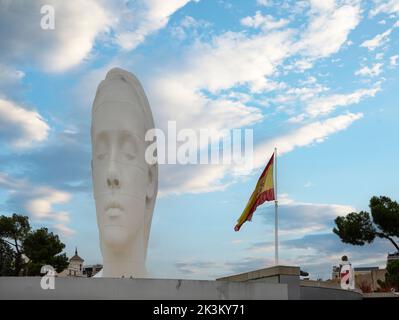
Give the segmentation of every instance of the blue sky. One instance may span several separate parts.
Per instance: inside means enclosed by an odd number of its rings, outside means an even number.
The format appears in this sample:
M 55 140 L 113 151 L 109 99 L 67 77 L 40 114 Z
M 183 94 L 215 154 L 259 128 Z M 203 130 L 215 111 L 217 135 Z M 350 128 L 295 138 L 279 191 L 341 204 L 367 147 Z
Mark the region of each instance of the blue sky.
M 300 266 L 311 273 L 312 278 L 329 278 L 332 267 L 344 253 L 349 255 L 355 266 L 385 265 L 386 253 L 394 250 L 390 243 L 378 240 L 370 246 L 356 247 L 342 244 L 332 232 L 334 217 L 367 208 L 372 195 L 386 195 L 398 201 L 399 120 L 399 0 L 380 1 L 340 0 L 279 1 L 275 0 L 229 1 L 150 0 L 146 1 L 63 1 L 0 1 L 0 203 L 1 214 L 21 213 L 29 215 L 35 227 L 46 226 L 58 233 L 66 244 L 66 253 L 71 256 L 76 245 L 87 264 L 101 262 L 90 174 L 90 113 L 96 87 L 110 68 L 118 66 L 135 73 L 142 83 L 150 101 L 157 127 L 165 130 L 168 120 L 177 120 L 178 128 L 209 129 L 252 128 L 254 133 L 254 170 L 247 176 L 234 176 L 231 167 L 212 165 L 184 166 L 161 166 L 159 180 L 160 188 L 153 219 L 147 265 L 152 277 L 211 279 L 228 274 L 269 266 L 274 259 L 273 205 L 266 203 L 256 211 L 253 220 L 236 233 L 232 230 L 247 201 L 259 175 L 276 145 L 279 149 L 280 247 L 281 263 Z M 40 29 L 40 7 L 49 3 L 55 7 L 55 30 Z

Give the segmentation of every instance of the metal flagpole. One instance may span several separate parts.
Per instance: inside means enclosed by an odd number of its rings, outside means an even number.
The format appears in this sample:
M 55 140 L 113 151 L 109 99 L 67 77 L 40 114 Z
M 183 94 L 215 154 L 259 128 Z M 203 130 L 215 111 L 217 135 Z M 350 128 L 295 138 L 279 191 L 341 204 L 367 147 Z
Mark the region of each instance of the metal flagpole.
M 278 209 L 277 190 L 277 148 L 275 148 L 274 152 L 274 156 L 275 166 L 274 171 L 275 175 L 274 180 L 275 203 L 275 265 L 278 265 L 279 263 L 278 242 Z

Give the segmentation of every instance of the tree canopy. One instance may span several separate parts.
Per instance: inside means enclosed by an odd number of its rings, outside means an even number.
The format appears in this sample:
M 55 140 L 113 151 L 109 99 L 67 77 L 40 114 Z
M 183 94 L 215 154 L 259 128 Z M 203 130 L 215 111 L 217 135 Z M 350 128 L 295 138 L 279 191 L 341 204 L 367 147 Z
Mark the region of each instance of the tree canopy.
M 376 237 L 388 239 L 393 244 L 397 251 L 399 251 L 399 247 L 395 240 L 395 237 L 399 237 L 399 204 L 396 202 L 385 196 L 378 197 L 374 196 L 370 200 L 369 206 L 372 214 L 364 211 L 350 213 L 346 216 L 337 217 L 335 220 L 336 227 L 334 227 L 333 232 L 339 236 L 342 242 L 357 245 L 362 245 L 373 242 Z
M 387 265 L 387 272 L 385 276 L 386 283 L 387 283 L 393 287 L 397 290 L 399 290 L 399 260 L 392 260 L 394 261 L 390 261 Z
M 65 246 L 59 239 L 58 235 L 55 235 L 46 228 L 42 228 L 29 233 L 23 242 L 24 253 L 30 260 L 27 264 L 27 273 L 30 275 L 35 275 L 40 274 L 40 270 L 43 265 L 52 265 L 56 271 L 59 272 L 63 271 L 68 265 L 68 259 L 65 253 L 61 255 L 61 253 Z
M 59 237 L 51 232 L 46 228 L 42 228 L 32 231 L 30 226 L 28 217 L 16 214 L 9 216 L 0 216 L 0 276 L 40 275 L 40 270 L 43 265 L 52 265 L 58 273 L 65 269 L 68 265 L 68 259 L 65 253 L 61 253 L 65 246 L 60 240 Z
M 31 229 L 27 216 L 18 215 L 14 213 L 11 217 L 4 216 L 0 216 L 0 241 L 2 244 L 0 247 L 1 252 L 0 253 L 1 258 L 0 262 L 4 263 L 4 265 L 0 266 L 0 269 L 4 269 L 5 274 L 6 275 L 11 275 L 16 276 L 20 275 L 23 265 L 23 260 L 22 256 L 23 252 L 22 246 L 22 242 L 27 236 Z M 13 252 L 11 263 L 10 259 L 11 251 Z M 10 263 L 12 265 L 5 266 Z

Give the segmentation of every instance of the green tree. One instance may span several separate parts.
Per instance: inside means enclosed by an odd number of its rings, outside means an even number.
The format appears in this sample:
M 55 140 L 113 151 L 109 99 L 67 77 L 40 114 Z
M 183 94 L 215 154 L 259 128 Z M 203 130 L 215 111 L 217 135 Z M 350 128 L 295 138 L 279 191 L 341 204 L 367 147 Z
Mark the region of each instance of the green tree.
M 30 232 L 24 240 L 23 245 L 25 255 L 29 258 L 29 262 L 27 264 L 27 274 L 32 276 L 36 275 L 40 275 L 40 270 L 43 265 L 52 265 L 56 271 L 59 272 L 63 271 L 68 265 L 68 259 L 65 253 L 61 253 L 65 246 L 60 240 L 59 237 L 51 232 L 48 232 L 48 228 L 42 228 L 37 230 Z
M 399 236 L 399 204 L 389 198 L 384 196 L 377 197 L 373 196 L 370 200 L 369 206 L 371 210 L 371 217 L 368 212 L 362 211 L 357 213 L 353 212 L 344 217 L 337 217 L 335 220 L 336 227 L 334 227 L 333 232 L 339 236 L 342 242 L 357 245 L 362 245 L 373 242 L 376 237 L 388 239 L 393 244 L 397 251 L 399 251 L 399 247 L 394 238 Z
M 40 275 L 40 270 L 43 265 L 51 265 L 59 272 L 63 271 L 68 265 L 68 259 L 65 253 L 61 253 L 65 246 L 60 240 L 58 236 L 44 228 L 32 231 L 30 226 L 28 217 L 20 215 L 14 214 L 10 217 L 6 216 L 0 216 L 0 276 Z M 30 261 L 24 262 L 23 255 Z
M 14 270 L 14 266 L 15 258 L 14 252 L 9 244 L 5 242 L 0 240 L 0 276 L 13 276 L 15 272 Z
M 6 264 L 10 256 L 10 251 L 12 247 L 14 255 L 13 259 L 14 271 L 12 275 L 16 276 L 20 275 L 22 269 L 24 265 L 24 262 L 22 258 L 23 251 L 22 244 L 23 240 L 25 239 L 31 228 L 27 216 L 18 215 L 14 213 L 11 217 L 4 216 L 0 216 L 0 242 L 2 242 L 1 250 L 4 257 L 1 261 Z M 3 269 L 3 268 L 7 269 L 10 267 L 2 266 L 0 268 Z
M 385 281 L 378 279 L 377 282 L 380 288 L 376 291 L 383 292 L 389 292 L 393 289 L 397 291 L 399 290 L 399 261 L 397 260 L 390 260 L 387 265 L 385 277 Z
M 385 276 L 385 281 L 397 290 L 399 290 L 399 260 L 391 260 L 387 265 L 387 269 L 386 267 L 387 272 Z

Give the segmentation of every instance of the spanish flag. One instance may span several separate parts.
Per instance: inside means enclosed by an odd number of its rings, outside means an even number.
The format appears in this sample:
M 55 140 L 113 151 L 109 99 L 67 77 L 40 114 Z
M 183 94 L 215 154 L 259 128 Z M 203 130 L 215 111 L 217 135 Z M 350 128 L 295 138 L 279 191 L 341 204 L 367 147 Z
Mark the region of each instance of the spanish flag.
M 243 212 L 237 221 L 237 224 L 234 229 L 235 231 L 239 231 L 242 225 L 247 221 L 251 221 L 253 213 L 259 205 L 263 204 L 266 201 L 270 201 L 275 200 L 274 183 L 273 175 L 274 157 L 274 152 L 273 154 L 259 179 L 253 192 Z

